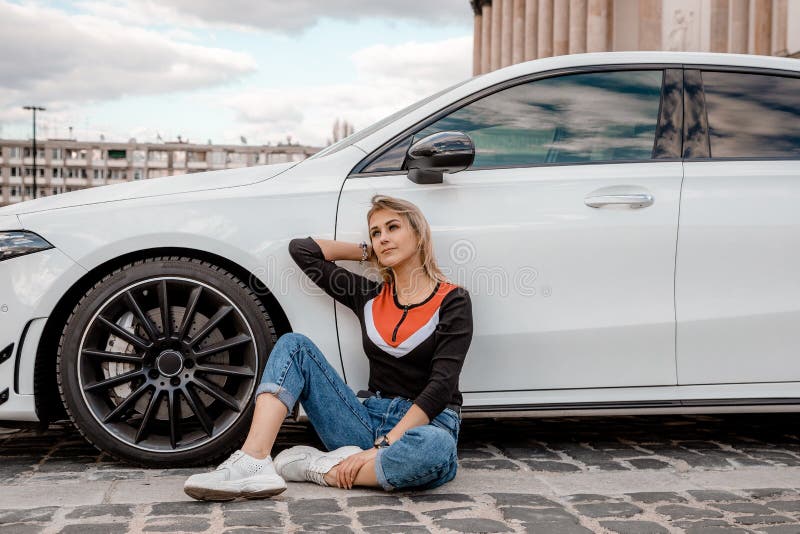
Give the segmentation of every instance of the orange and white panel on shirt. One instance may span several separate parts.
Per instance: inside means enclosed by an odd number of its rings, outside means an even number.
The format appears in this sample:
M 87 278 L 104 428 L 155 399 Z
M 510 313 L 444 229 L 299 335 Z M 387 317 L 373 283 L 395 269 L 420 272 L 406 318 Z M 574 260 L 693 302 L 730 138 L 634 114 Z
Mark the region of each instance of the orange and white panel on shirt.
M 364 319 L 366 332 L 369 338 L 378 348 L 395 357 L 403 357 L 423 342 L 435 331 L 439 321 L 439 311 L 443 300 L 448 293 L 458 286 L 441 281 L 436 293 L 426 303 L 408 309 L 404 320 L 403 317 L 404 310 L 395 304 L 391 286 L 386 283 L 378 295 L 365 303 L 364 310 Z M 392 336 L 396 327 L 402 320 L 393 342 Z

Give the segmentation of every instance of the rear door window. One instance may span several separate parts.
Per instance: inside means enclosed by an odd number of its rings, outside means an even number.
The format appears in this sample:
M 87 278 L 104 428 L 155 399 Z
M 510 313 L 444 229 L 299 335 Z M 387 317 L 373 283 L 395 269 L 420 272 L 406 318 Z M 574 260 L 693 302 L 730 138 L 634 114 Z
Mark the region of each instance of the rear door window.
M 745 73 L 704 71 L 702 77 L 708 120 L 710 143 L 711 158 L 800 158 L 800 78 Z

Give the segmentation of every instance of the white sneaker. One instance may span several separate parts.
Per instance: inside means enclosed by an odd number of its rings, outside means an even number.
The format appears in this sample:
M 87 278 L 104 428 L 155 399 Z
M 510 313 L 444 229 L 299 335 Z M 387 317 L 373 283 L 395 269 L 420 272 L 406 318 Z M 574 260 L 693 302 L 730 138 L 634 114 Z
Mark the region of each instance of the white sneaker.
M 287 489 L 285 481 L 276 473 L 271 456 L 259 461 L 240 450 L 237 450 L 214 471 L 207 473 L 196 474 L 189 477 L 184 484 L 184 490 L 186 494 L 196 499 L 202 500 L 223 501 L 232 500 L 238 497 L 251 498 L 259 498 L 270 497 L 281 493 Z
M 363 450 L 357 446 L 345 446 L 330 452 L 323 452 L 313 447 L 307 446 L 295 446 L 280 452 L 274 459 L 275 468 L 278 474 L 288 481 L 311 481 L 323 486 L 328 486 L 324 479 L 324 475 L 336 465 L 346 458 Z

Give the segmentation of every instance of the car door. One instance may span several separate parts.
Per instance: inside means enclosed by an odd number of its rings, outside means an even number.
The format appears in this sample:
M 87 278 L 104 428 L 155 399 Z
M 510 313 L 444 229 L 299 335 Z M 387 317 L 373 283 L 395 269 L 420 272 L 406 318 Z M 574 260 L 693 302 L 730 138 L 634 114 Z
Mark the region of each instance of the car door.
M 625 70 L 573 71 L 517 80 L 455 104 L 392 141 L 354 171 L 343 184 L 337 215 L 336 239 L 351 241 L 368 240 L 366 215 L 372 194 L 380 193 L 407 199 L 420 207 L 430 222 L 438 263 L 449 279 L 471 291 L 475 332 L 460 380 L 461 392 L 470 393 L 676 384 L 674 341 L 674 266 L 681 177 L 680 145 L 681 97 L 680 70 L 635 66 Z M 472 167 L 458 174 L 445 174 L 442 184 L 422 185 L 411 182 L 402 168 L 405 152 L 413 139 L 448 129 L 470 134 L 477 151 Z M 340 306 L 337 317 L 345 376 L 354 389 L 367 383 L 368 370 L 355 317 Z
M 712 384 L 756 382 L 787 382 L 800 380 L 800 359 L 797 351 L 800 341 L 800 211 L 800 73 L 712 68 L 687 70 L 687 79 L 701 87 L 693 115 L 698 116 L 698 151 L 686 160 L 677 255 L 676 298 L 678 378 L 680 384 Z

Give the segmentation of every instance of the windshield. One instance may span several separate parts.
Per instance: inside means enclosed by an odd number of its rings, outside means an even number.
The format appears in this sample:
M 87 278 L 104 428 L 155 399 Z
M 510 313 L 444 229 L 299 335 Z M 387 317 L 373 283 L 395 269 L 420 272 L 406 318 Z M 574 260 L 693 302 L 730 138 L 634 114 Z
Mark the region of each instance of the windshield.
M 338 151 L 351 145 L 379 130 L 385 126 L 405 115 L 412 112 L 442 95 L 470 81 L 475 78 L 468 78 L 444 89 L 408 106 L 363 129 L 358 131 L 313 155 L 309 159 L 313 159 L 326 156 Z

